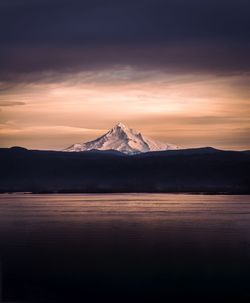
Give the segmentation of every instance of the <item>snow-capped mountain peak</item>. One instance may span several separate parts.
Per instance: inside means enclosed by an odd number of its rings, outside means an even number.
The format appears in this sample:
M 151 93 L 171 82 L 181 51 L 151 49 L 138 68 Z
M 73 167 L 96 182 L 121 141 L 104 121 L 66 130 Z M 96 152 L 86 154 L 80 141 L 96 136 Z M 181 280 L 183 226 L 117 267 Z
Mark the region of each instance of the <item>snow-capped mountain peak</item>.
M 129 128 L 122 123 L 120 121 L 118 124 L 113 127 L 113 129 L 121 128 L 121 129 L 125 131 L 129 131 Z
M 154 151 L 166 150 L 179 149 L 176 145 L 164 143 L 152 140 L 152 139 L 141 134 L 141 133 L 129 128 L 125 125 L 120 122 L 102 136 L 92 141 L 84 143 L 76 143 L 65 149 L 65 151 L 71 152 L 75 152 L 93 150 L 116 150 L 128 154 L 133 154 L 145 152 Z

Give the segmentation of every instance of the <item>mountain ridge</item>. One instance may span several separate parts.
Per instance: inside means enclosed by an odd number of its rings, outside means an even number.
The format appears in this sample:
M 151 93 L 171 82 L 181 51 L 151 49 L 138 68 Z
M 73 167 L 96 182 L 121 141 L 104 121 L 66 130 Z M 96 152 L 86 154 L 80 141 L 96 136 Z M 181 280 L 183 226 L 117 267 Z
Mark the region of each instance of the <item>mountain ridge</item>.
M 0 148 L 0 192 L 67 193 L 81 192 L 86 193 L 94 193 L 105 192 L 109 193 L 126 192 L 193 193 L 205 193 L 250 194 L 250 155 L 246 152 L 217 150 L 212 148 L 204 148 L 143 153 L 132 155 L 109 151 L 90 151 L 70 153 L 59 151 L 48 151 L 28 150 L 20 148 Z

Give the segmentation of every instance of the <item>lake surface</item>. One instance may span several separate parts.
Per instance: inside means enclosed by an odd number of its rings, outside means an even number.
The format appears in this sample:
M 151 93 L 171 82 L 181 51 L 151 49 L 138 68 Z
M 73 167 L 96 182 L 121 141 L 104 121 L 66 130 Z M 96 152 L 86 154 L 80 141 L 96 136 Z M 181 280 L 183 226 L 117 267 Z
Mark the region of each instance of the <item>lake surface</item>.
M 5 194 L 0 196 L 0 235 L 1 289 L 3 302 L 92 302 L 96 299 L 100 302 L 147 302 L 250 302 L 250 196 L 201 195 L 147 194 L 101 194 L 53 195 Z

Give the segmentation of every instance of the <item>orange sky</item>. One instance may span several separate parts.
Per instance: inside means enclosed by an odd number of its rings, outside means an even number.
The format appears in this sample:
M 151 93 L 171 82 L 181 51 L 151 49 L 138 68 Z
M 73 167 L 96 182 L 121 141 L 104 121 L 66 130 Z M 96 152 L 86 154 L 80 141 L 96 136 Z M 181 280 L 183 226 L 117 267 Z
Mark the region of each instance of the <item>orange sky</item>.
M 136 129 L 153 138 L 185 147 L 210 146 L 225 149 L 250 149 L 250 93 L 248 84 L 250 77 L 245 75 L 218 76 L 193 74 L 175 75 L 166 72 L 134 70 L 131 66 L 109 70 L 104 70 L 74 74 L 61 77 L 48 74 L 43 75 L 43 80 L 26 83 L 19 83 L 6 87 L 5 83 L 0 83 L 0 141 L 1 147 L 8 147 L 16 145 L 37 149 L 62 149 L 74 143 L 93 139 L 102 134 L 115 124 L 120 121 Z

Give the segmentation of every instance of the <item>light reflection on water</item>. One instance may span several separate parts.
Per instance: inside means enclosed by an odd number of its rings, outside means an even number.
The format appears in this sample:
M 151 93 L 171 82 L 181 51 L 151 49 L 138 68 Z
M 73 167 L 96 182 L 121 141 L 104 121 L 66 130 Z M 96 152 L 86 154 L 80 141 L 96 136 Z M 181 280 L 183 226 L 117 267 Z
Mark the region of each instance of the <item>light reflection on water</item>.
M 86 195 L 41 195 L 15 194 L 5 195 L 0 195 L 0 208 L 3 220 L 6 215 L 14 218 L 18 216 L 51 216 L 58 215 L 68 217 L 72 212 L 81 216 L 88 214 L 93 214 L 97 218 L 104 215 L 117 215 L 122 217 L 125 215 L 135 215 L 139 217 L 146 217 L 144 216 L 156 217 L 161 215 L 168 216 L 173 214 L 186 215 L 198 214 L 202 216 L 209 216 L 208 212 L 219 215 L 224 214 L 246 215 L 250 213 L 250 196 L 204 195 L 195 195 L 139 194 L 107 194 L 103 195 L 99 194 Z
M 146 224 L 152 226 L 168 225 L 180 229 L 193 228 L 195 233 L 198 224 L 199 229 L 208 229 L 217 232 L 217 228 L 222 228 L 224 232 L 237 232 L 238 228 L 243 228 L 250 232 L 250 196 L 198 195 L 177 195 L 155 194 L 107 194 L 103 195 L 99 194 L 63 195 L 43 195 L 11 194 L 11 195 L 0 195 L 0 224 L 5 230 L 9 228 L 27 228 L 31 229 L 42 224 L 62 224 L 83 225 L 93 222 L 110 224 L 117 223 L 130 225 L 135 223 Z
M 121 292 L 129 297 L 143 294 L 148 297 L 167 292 L 172 299 L 180 296 L 180 290 L 186 297 L 210 291 L 212 299 L 229 294 L 238 300 L 250 298 L 250 215 L 250 196 L 149 194 L 85 194 L 65 195 L 61 194 L 51 195 L 5 194 L 0 196 L 0 246 L 5 277 L 8 281 L 5 292 L 8 298 L 15 299 L 20 296 L 20 287 L 29 289 L 28 294 L 24 291 L 22 295 L 24 299 L 34 298 L 36 292 L 47 300 L 51 295 L 50 291 L 59 296 L 58 302 L 62 302 L 62 297 L 68 299 L 66 289 L 61 298 L 51 284 L 55 279 L 65 286 L 73 279 L 74 285 L 69 287 L 72 296 L 72 289 L 76 295 L 81 297 L 83 288 L 85 297 L 90 295 L 93 287 L 99 286 L 100 292 L 111 299 L 116 299 Z M 84 281 L 84 286 L 76 287 Z M 36 291 L 32 292 L 33 287 Z

